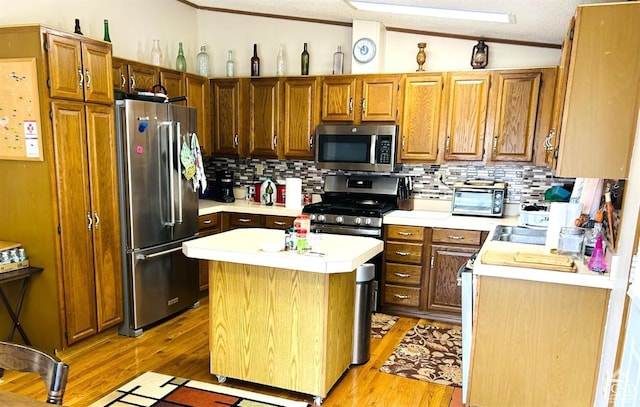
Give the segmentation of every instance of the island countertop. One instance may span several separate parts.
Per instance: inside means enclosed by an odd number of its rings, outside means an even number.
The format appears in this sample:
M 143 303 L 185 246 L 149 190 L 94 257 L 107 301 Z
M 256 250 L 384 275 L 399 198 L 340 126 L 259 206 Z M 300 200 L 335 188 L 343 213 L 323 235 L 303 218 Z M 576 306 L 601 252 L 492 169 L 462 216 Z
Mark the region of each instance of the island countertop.
M 374 238 L 331 234 L 322 234 L 322 240 L 320 249 L 314 249 L 314 253 L 318 251 L 324 254 L 320 256 L 315 254 L 299 254 L 287 251 L 269 252 L 261 250 L 261 244 L 271 242 L 284 242 L 284 231 L 279 230 L 255 228 L 241 228 L 196 239 L 183 243 L 182 251 L 188 257 L 200 259 L 280 268 L 320 273 L 339 273 L 350 272 L 383 251 L 383 241 Z

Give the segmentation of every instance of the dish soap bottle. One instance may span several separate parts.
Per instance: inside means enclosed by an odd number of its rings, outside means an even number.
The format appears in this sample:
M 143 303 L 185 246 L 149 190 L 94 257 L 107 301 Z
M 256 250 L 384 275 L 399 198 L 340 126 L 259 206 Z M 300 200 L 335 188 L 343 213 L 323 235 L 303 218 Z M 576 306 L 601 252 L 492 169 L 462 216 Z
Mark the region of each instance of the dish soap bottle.
M 276 187 L 272 180 L 270 176 L 267 176 L 265 181 L 261 185 L 260 190 L 262 193 L 261 199 L 260 201 L 265 203 L 268 206 L 273 206 L 274 202 Z
M 178 55 L 176 59 L 176 70 L 184 72 L 186 71 L 186 60 L 184 56 L 183 51 L 182 42 L 179 42 L 179 46 Z

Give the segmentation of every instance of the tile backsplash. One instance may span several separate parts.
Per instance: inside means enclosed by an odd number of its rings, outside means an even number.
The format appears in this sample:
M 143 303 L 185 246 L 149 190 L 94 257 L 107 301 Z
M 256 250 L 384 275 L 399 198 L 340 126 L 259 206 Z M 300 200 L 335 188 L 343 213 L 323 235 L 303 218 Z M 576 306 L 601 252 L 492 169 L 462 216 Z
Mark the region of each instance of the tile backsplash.
M 470 179 L 492 179 L 507 183 L 506 203 L 538 203 L 544 200 L 544 192 L 553 185 L 573 185 L 575 178 L 557 178 L 553 176 L 551 170 L 545 167 L 511 164 L 488 166 L 481 164 L 449 163 L 445 164 L 400 164 L 399 170 L 392 174 L 399 176 L 411 176 L 414 182 L 414 199 L 434 199 L 452 200 L 452 190 L 450 186 L 455 182 Z M 264 159 L 241 159 L 205 157 L 204 162 L 207 178 L 213 179 L 216 170 L 223 169 L 234 171 L 235 186 L 243 186 L 264 181 L 267 175 L 278 182 L 290 177 L 300 177 L 303 181 L 303 191 L 310 193 L 321 193 L 323 176 L 327 174 L 336 174 L 335 170 L 322 170 L 316 168 L 313 161 Z M 256 169 L 260 164 L 264 167 L 263 175 L 256 175 Z M 439 173 L 444 173 L 444 183 L 439 180 Z M 391 173 L 376 173 L 382 175 L 388 175 Z

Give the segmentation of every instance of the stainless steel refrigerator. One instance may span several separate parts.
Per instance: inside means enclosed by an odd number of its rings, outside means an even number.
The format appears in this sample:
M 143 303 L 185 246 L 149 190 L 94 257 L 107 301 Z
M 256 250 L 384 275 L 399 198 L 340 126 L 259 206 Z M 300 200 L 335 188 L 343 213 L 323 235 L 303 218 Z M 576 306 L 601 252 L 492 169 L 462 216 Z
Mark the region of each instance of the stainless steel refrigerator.
M 120 335 L 139 336 L 145 328 L 187 308 L 199 305 L 198 262 L 183 255 L 181 248 L 183 242 L 198 237 L 198 193 L 194 191 L 193 183 L 183 175 L 181 153 L 188 151 L 189 139 L 196 130 L 196 112 L 194 108 L 139 100 L 125 99 L 116 101 L 116 120 L 119 154 L 119 171 L 123 266 L 124 304 L 124 323 L 119 330 Z

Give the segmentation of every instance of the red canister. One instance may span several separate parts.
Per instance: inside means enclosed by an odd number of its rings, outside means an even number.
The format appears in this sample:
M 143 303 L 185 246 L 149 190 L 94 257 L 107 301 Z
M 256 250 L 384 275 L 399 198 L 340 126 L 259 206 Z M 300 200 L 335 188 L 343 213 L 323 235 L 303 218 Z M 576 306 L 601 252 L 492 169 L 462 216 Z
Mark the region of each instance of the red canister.
M 256 183 L 254 187 L 255 189 L 254 202 L 260 202 L 261 200 L 261 183 Z
M 284 185 L 277 185 L 276 188 L 277 192 L 276 197 L 276 202 L 279 203 L 283 204 L 285 203 L 286 195 L 286 186 Z

